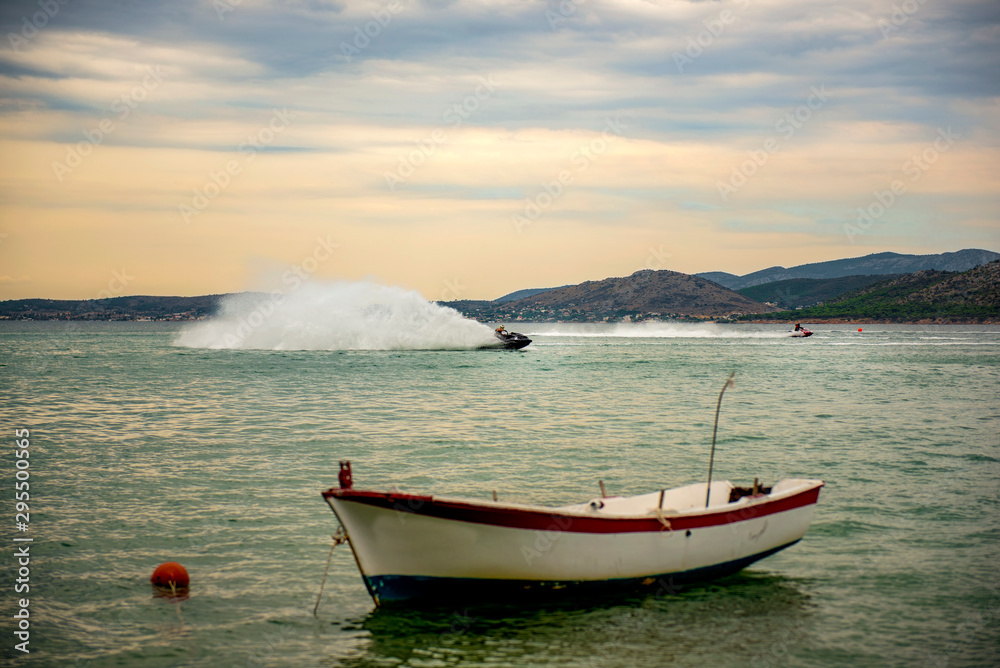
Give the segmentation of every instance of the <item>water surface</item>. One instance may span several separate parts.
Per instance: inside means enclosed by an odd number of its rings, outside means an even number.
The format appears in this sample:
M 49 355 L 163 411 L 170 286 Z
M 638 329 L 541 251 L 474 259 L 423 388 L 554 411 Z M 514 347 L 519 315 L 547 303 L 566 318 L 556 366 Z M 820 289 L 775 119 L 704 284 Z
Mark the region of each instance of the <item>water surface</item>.
M 1000 328 L 991 326 L 815 326 L 811 339 L 785 339 L 783 326 L 650 326 L 510 325 L 536 340 L 523 351 L 214 349 L 176 345 L 179 325 L 155 323 L 0 323 L 0 414 L 4 415 L 5 522 L 0 587 L 14 591 L 14 534 L 31 536 L 31 655 L 15 654 L 9 632 L 2 652 L 22 665 L 137 666 L 814 666 L 996 666 L 1000 657 Z M 813 526 L 801 543 L 711 586 L 638 597 L 574 600 L 519 607 L 489 605 L 417 611 L 374 610 L 348 549 L 335 550 L 318 618 L 312 614 L 336 521 L 319 492 L 336 484 L 337 460 L 352 459 L 357 486 L 473 496 L 562 505 L 592 499 L 602 478 L 611 494 L 636 494 L 704 479 L 716 397 L 731 370 L 737 381 L 723 403 L 715 476 L 746 484 L 755 476 L 769 484 L 787 476 L 825 479 Z M 13 429 L 31 429 L 31 523 L 27 535 L 13 530 Z M 192 575 L 191 598 L 179 605 L 152 597 L 148 580 L 157 563 L 181 561 Z M 4 595 L 2 613 L 8 630 L 15 597 Z

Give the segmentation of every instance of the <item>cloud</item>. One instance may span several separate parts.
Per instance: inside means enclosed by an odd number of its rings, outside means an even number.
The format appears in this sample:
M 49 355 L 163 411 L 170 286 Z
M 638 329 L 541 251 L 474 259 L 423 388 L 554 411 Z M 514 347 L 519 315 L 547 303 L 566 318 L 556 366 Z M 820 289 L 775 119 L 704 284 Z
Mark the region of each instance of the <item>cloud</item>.
M 492 231 L 496 244 L 526 258 L 562 257 L 557 230 L 586 230 L 586 249 L 560 259 L 567 274 L 580 275 L 602 243 L 627 272 L 633 252 L 640 265 L 650 244 L 670 246 L 677 269 L 751 271 L 760 266 L 696 266 L 715 244 L 810 255 L 760 259 L 773 265 L 827 259 L 834 243 L 847 244 L 839 228 L 945 127 L 962 137 L 857 244 L 924 243 L 925 220 L 950 221 L 970 245 L 997 245 L 995 175 L 1000 165 L 995 109 L 998 92 L 1000 7 L 992 1 L 866 0 L 827 1 L 731 0 L 704 2 L 617 0 L 373 1 L 191 0 L 121 3 L 102 0 L 52 0 L 59 11 L 37 20 L 38 0 L 20 0 L 0 7 L 0 148 L 18 160 L 0 169 L 6 229 L 62 229 L 71 222 L 51 219 L 52 211 L 104 213 L 104 223 L 84 214 L 74 224 L 95 227 L 94 272 L 120 266 L 153 243 L 136 232 L 130 245 L 113 242 L 126 211 L 178 247 L 244 235 L 250 240 L 216 253 L 227 272 L 251 254 L 290 254 L 299 237 L 248 233 L 286 223 L 308 236 L 333 229 L 406 228 L 408 244 L 448 229 L 440 244 L 459 243 L 453 224 Z M 216 225 L 219 237 L 203 238 L 176 214 L 232 160 L 241 171 L 197 218 L 198 231 Z M 572 180 L 531 227 L 532 241 L 548 247 L 528 250 L 510 221 L 566 170 Z M 248 152 L 248 140 L 266 133 L 270 119 L 283 109 L 294 116 L 282 131 Z M 586 162 L 580 156 L 616 117 L 627 126 Z M 436 294 L 440 279 L 424 265 L 412 270 Z M 53 262 L 40 250 L 10 262 Z M 723 199 L 718 185 L 747 180 Z M 52 166 L 78 159 L 80 165 L 62 174 Z M 378 265 L 379 252 L 357 254 Z M 630 239 L 636 250 L 611 247 Z M 527 288 L 542 278 L 524 277 Z
M 504 126 L 586 124 L 597 113 L 626 107 L 652 131 L 698 132 L 687 116 L 710 110 L 717 116 L 704 132 L 744 128 L 746 111 L 794 105 L 802 90 L 819 83 L 850 94 L 843 99 L 858 118 L 926 118 L 934 108 L 952 114 L 948 99 L 997 95 L 999 56 L 992 43 L 998 24 L 997 12 L 989 2 L 963 2 L 944 5 L 908 0 L 917 10 L 893 19 L 895 3 L 856 0 L 831 6 L 826 2 L 770 3 L 743 1 L 714 3 L 564 2 L 475 2 L 441 5 L 400 0 L 353 3 L 240 2 L 220 18 L 212 2 L 148 3 L 118 7 L 93 0 L 69 3 L 22 53 L 7 52 L 0 62 L 9 75 L 120 82 L 141 65 L 158 64 L 207 108 L 213 99 L 219 104 L 270 104 L 279 96 L 288 101 L 289 82 L 301 82 L 291 99 L 324 111 L 431 122 L 438 108 L 461 90 L 462 79 L 489 72 L 505 80 L 505 100 L 476 121 Z M 923 101 L 889 110 L 887 101 L 899 96 Z M 19 4 L 26 15 L 30 3 L 13 3 L 5 12 L 9 18 Z M 678 72 L 676 55 L 691 60 Z M 63 105 L 76 103 L 69 88 Z M 52 102 L 52 96 L 40 88 L 39 95 Z M 891 32 L 878 26 L 888 20 Z

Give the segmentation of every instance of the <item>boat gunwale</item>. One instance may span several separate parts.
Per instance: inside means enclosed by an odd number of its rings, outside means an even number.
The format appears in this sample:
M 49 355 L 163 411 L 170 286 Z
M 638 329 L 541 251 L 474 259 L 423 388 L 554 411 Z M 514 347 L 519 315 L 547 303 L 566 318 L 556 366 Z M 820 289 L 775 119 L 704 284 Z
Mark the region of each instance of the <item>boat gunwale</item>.
M 333 509 L 332 499 L 449 521 L 466 522 L 504 528 L 581 533 L 628 533 L 694 529 L 742 522 L 815 504 L 825 481 L 812 479 L 801 479 L 801 484 L 788 490 L 763 495 L 721 505 L 680 510 L 666 510 L 657 514 L 654 508 L 643 514 L 615 515 L 600 515 L 583 510 L 568 510 L 564 508 L 404 493 L 344 488 L 332 488 L 321 493 Z

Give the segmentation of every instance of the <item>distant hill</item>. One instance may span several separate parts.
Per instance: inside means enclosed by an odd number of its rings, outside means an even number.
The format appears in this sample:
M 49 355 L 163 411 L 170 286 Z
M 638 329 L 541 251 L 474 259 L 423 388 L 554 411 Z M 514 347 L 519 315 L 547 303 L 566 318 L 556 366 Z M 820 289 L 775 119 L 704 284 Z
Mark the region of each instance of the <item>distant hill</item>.
M 726 316 L 734 314 L 767 312 L 769 307 L 702 278 L 668 270 L 641 270 L 627 277 L 617 277 L 549 290 L 505 304 L 510 309 L 555 315 L 590 314 L 596 318 L 620 318 L 624 315 L 647 315 Z
M 712 272 L 704 272 L 695 274 L 695 275 L 712 281 L 727 288 L 735 290 L 741 288 L 742 277 L 734 274 L 718 271 Z
M 524 289 L 513 292 L 493 300 L 494 303 L 500 304 L 510 302 L 529 297 L 551 290 L 556 288 L 537 288 L 533 289 Z
M 793 309 L 815 305 L 831 300 L 844 294 L 898 276 L 896 275 L 871 275 L 867 276 L 850 276 L 828 279 L 789 279 L 741 289 L 737 291 L 748 298 L 767 303 L 772 303 L 783 309 Z
M 776 266 L 739 276 L 722 272 L 710 272 L 695 274 L 734 290 L 790 279 L 801 278 L 826 279 L 862 275 L 903 274 L 926 270 L 961 272 L 1000 259 L 1000 253 L 979 249 L 966 249 L 961 251 L 930 255 L 911 255 L 888 252 L 878 253 L 860 257 L 799 265 L 791 268 Z
M 815 307 L 763 315 L 764 319 L 786 320 L 863 319 L 913 322 L 922 321 L 996 321 L 1000 320 L 1000 259 L 961 273 L 927 270 L 904 275 L 867 286 Z
M 208 295 L 193 297 L 155 296 L 129 296 L 90 300 L 65 300 L 31 299 L 0 301 L 0 319 L 75 320 L 133 320 L 141 318 L 156 320 L 190 320 L 209 316 L 216 312 L 219 302 L 225 295 Z
M 480 321 L 614 321 L 654 318 L 719 318 L 804 319 L 881 319 L 901 321 L 933 320 L 1000 321 L 1000 253 L 975 249 L 956 252 L 921 256 L 890 253 L 798 266 L 788 270 L 776 267 L 739 278 L 719 271 L 697 276 L 666 270 L 641 270 L 631 275 L 548 289 L 530 289 L 513 292 L 497 300 L 465 300 L 442 303 Z M 214 315 L 224 294 L 192 297 L 160 296 L 130 296 L 91 300 L 20 299 L 0 302 L 0 320 L 20 319 L 105 320 L 191 320 Z M 763 280 L 763 275 L 776 276 L 784 272 L 823 274 L 849 273 L 844 275 Z M 720 284 L 732 278 L 756 282 L 736 292 Z M 942 266 L 905 273 L 905 267 L 928 265 Z M 880 274 L 890 269 L 897 271 L 896 277 Z M 963 270 L 946 269 L 973 265 Z M 850 274 L 861 270 L 869 274 Z

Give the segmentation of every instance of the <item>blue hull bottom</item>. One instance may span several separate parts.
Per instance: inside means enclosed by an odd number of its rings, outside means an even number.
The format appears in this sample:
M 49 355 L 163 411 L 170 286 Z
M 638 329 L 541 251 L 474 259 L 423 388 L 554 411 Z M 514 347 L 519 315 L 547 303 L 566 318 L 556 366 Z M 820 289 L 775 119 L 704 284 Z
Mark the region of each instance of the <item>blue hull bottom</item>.
M 364 577 L 365 583 L 377 605 L 405 602 L 417 602 L 434 604 L 442 602 L 498 600 L 513 600 L 529 598 L 544 598 L 572 594 L 600 594 L 632 590 L 666 594 L 674 593 L 684 585 L 706 582 L 732 574 L 759 560 L 797 543 L 796 541 L 754 555 L 723 563 L 691 570 L 643 577 L 593 581 L 541 581 L 387 575 Z

